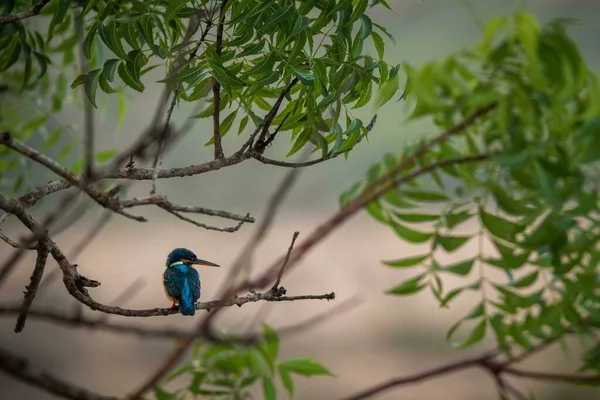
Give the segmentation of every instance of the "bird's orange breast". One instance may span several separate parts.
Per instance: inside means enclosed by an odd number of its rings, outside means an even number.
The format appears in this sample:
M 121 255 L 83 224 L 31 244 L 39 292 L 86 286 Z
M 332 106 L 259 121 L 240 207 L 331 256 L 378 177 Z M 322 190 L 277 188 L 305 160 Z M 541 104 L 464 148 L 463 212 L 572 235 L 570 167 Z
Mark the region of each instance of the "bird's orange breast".
M 168 294 L 166 286 L 163 283 L 163 289 L 166 296 L 172 303 L 176 305 L 178 304 L 178 300 Z

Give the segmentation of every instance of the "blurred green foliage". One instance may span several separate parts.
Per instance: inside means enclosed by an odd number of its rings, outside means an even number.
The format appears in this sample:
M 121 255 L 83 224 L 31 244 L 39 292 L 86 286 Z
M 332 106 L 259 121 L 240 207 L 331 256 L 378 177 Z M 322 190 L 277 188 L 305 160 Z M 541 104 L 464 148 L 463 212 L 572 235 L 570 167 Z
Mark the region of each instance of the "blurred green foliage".
M 442 60 L 430 62 L 419 68 L 403 64 L 407 79 L 405 93 L 406 105 L 412 109 L 411 120 L 428 118 L 443 132 L 450 132 L 479 110 L 489 110 L 469 125 L 450 134 L 399 173 L 403 175 L 449 160 L 483 155 L 486 160 L 475 163 L 445 165 L 386 194 L 365 209 L 377 221 L 388 226 L 406 243 L 429 244 L 429 250 L 421 254 L 383 262 L 389 267 L 415 270 L 411 277 L 388 290 L 390 295 L 409 296 L 428 289 L 442 307 L 449 307 L 452 301 L 466 291 L 479 291 L 482 300 L 450 328 L 446 336 L 458 347 L 471 347 L 490 334 L 509 353 L 517 348 L 530 349 L 535 343 L 575 332 L 584 335 L 600 325 L 600 275 L 598 269 L 600 232 L 597 163 L 600 158 L 600 90 L 596 77 L 589 69 L 566 31 L 567 21 L 554 21 L 542 27 L 531 13 L 518 13 L 509 17 L 496 17 L 488 22 L 480 42 L 475 48 L 458 52 Z M 421 139 L 398 155 L 388 154 L 367 172 L 366 179 L 353 185 L 339 199 L 342 207 L 365 190 L 373 190 L 372 183 L 408 157 L 430 139 Z M 582 359 L 582 370 L 600 371 L 598 347 L 585 343 L 588 350 Z M 460 260 L 448 265 L 440 264 L 438 254 L 458 253 Z M 488 268 L 503 271 L 507 279 L 497 283 L 485 275 Z M 476 220 L 480 228 L 471 233 L 455 233 L 464 223 Z M 459 276 L 465 283 L 459 286 L 446 287 L 447 275 Z M 463 248 L 469 241 L 477 241 L 478 252 L 469 255 Z M 482 247 L 484 238 L 494 245 L 494 255 L 485 254 Z M 453 339 L 462 327 L 470 326 L 462 339 Z M 433 203 L 439 212 L 430 211 Z
M 167 383 L 183 375 L 187 375 L 190 383 L 179 390 L 171 391 L 159 387 L 155 389 L 156 400 L 177 400 L 188 394 L 209 398 L 221 398 L 242 399 L 250 397 L 247 392 L 248 388 L 257 383 L 261 385 L 264 400 L 273 400 L 278 399 L 276 381 L 280 382 L 291 399 L 294 395 L 294 376 L 298 375 L 307 377 L 321 375 L 332 375 L 326 368 L 311 359 L 300 358 L 278 361 L 279 345 L 279 338 L 276 332 L 267 325 L 263 325 L 264 340 L 248 345 L 239 345 L 228 343 L 219 343 L 207 345 L 196 345 L 193 351 L 192 361 L 173 372 L 166 380 Z

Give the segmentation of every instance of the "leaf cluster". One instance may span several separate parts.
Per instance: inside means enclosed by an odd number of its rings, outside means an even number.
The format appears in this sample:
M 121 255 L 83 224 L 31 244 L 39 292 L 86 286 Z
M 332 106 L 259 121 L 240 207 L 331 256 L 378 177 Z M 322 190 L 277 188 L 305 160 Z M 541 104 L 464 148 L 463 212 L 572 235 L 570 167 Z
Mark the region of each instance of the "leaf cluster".
M 566 30 L 564 22 L 556 21 L 543 26 L 529 13 L 519 13 L 509 17 L 496 17 L 489 22 L 478 45 L 422 67 L 402 66 L 408 78 L 402 98 L 411 110 L 409 120 L 428 119 L 441 130 L 449 132 L 435 145 L 400 172 L 399 176 L 433 165 L 432 172 L 392 190 L 366 207 L 366 211 L 377 221 L 391 228 L 401 240 L 414 244 L 428 244 L 428 251 L 383 262 L 389 267 L 416 271 L 409 278 L 387 291 L 390 295 L 408 296 L 428 289 L 444 308 L 464 292 L 475 292 L 482 295 L 470 311 L 447 332 L 450 340 L 463 325 L 471 325 L 467 335 L 454 344 L 459 347 L 473 346 L 491 333 L 500 345 L 516 344 L 526 350 L 535 342 L 573 331 L 584 333 L 597 324 L 600 313 L 600 291 L 598 270 L 600 230 L 597 166 L 600 155 L 599 136 L 600 89 L 596 77 L 589 69 Z M 372 188 L 371 183 L 409 157 L 428 140 L 424 139 L 408 146 L 402 154 L 388 154 L 368 171 L 365 179 L 348 189 L 340 198 L 341 206 Z M 453 132 L 455 127 L 483 108 L 489 110 L 471 124 Z M 468 281 L 457 287 L 446 288 L 447 277 L 453 275 Z M 482 154 L 482 162 L 460 163 L 461 158 Z M 440 263 L 440 255 L 454 253 L 456 262 Z M 488 270 L 503 272 L 504 280 L 490 279 Z M 491 254 L 486 254 L 482 245 L 486 241 L 494 245 Z M 470 242 L 478 250 L 474 253 L 465 247 Z
M 255 386 L 261 386 L 264 400 L 274 400 L 278 398 L 276 384 L 277 379 L 286 391 L 290 399 L 294 397 L 294 375 L 306 376 L 332 375 L 325 367 L 313 360 L 305 358 L 297 358 L 278 361 L 279 347 L 279 338 L 276 332 L 267 325 L 263 325 L 263 340 L 250 345 L 245 346 L 229 343 L 219 343 L 208 345 L 198 345 L 194 348 L 192 361 L 182 366 L 167 377 L 165 384 L 175 380 L 180 377 L 187 376 L 188 385 L 178 390 L 170 391 L 163 387 L 155 388 L 155 395 L 158 400 L 174 400 L 181 399 L 190 394 L 195 397 L 221 399 L 237 399 L 250 398 L 248 391 Z

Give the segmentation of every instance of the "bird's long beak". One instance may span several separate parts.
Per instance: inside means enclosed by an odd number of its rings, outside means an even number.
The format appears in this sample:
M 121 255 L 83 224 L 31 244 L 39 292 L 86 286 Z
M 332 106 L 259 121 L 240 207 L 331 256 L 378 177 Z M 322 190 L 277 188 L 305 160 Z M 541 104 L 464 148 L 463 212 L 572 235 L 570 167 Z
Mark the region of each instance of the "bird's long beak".
M 193 266 L 194 265 L 198 265 L 216 267 L 220 267 L 220 265 L 213 263 L 212 262 L 200 259 L 196 259 L 192 261 Z

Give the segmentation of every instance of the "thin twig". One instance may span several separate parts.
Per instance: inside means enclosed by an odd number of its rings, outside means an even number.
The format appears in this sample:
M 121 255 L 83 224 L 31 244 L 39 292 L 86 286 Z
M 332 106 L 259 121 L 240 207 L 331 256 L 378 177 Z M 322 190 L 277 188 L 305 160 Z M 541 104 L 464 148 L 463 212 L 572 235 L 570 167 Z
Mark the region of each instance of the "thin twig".
M 219 227 L 206 224 L 196 221 L 183 215 L 178 212 L 163 206 L 159 206 L 167 212 L 182 220 L 192 224 L 199 227 L 209 230 L 213 230 L 221 232 L 227 232 L 232 233 L 238 231 L 244 223 L 244 220 L 239 221 L 239 223 L 234 226 L 228 227 Z
M 137 206 L 150 205 L 157 205 L 162 208 L 177 212 L 192 213 L 200 214 L 224 218 L 239 221 L 254 223 L 255 219 L 247 214 L 246 216 L 232 213 L 227 211 L 211 209 L 197 206 L 181 205 L 170 202 L 166 196 L 158 195 L 142 198 L 136 198 L 128 200 L 121 200 L 120 205 L 124 208 L 129 208 Z
M 41 244 L 37 250 L 37 256 L 35 266 L 31 275 L 29 285 L 26 286 L 26 290 L 24 294 L 24 298 L 20 313 L 19 313 L 14 331 L 17 333 L 21 332 L 24 328 L 28 313 L 32 303 L 35 297 L 41 281 L 42 279 L 49 252 L 48 248 Z
M 274 284 L 271 289 L 273 291 L 277 291 L 277 288 L 278 289 L 287 264 L 289 260 L 289 257 L 293 249 L 296 240 L 300 232 L 296 231 L 293 235 L 292 240 L 288 249 L 285 260 L 284 261 L 279 272 L 276 280 Z

